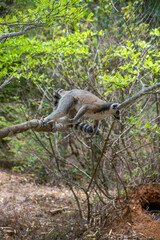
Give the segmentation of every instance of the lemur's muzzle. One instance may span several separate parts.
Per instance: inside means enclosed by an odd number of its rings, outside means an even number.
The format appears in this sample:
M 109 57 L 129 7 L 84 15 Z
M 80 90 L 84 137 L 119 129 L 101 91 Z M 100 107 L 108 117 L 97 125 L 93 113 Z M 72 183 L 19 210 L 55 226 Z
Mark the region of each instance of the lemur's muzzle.
M 113 116 L 117 119 L 120 120 L 120 110 L 117 110 L 115 115 Z

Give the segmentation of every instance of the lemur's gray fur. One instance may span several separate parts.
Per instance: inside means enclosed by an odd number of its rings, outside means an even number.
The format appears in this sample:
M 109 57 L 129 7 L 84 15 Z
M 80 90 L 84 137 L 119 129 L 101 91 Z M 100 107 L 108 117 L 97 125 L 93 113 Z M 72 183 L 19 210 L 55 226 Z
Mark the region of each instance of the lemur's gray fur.
M 98 129 L 96 132 L 95 132 L 92 126 L 88 124 L 84 123 L 80 121 L 79 121 L 75 124 L 70 126 L 74 129 L 77 130 L 79 130 L 86 133 L 91 134 L 95 133 L 97 136 L 99 133 Z M 54 105 L 56 109 L 57 107 L 60 99 L 65 93 L 66 95 L 66 91 L 64 89 L 58 88 L 54 93 L 53 98 L 54 96 Z
M 80 122 L 82 121 L 79 121 L 75 124 L 70 126 L 76 130 L 81 130 L 79 131 L 85 132 L 91 134 L 93 134 L 94 132 L 94 130 L 92 126 L 86 123 Z M 66 91 L 64 89 L 60 88 L 58 88 L 54 93 L 53 98 L 54 96 L 54 106 L 57 108 L 60 98 L 65 94 L 66 94 Z M 99 132 L 99 131 L 97 130 L 95 133 L 97 136 Z
M 79 119 L 84 115 L 90 118 L 94 118 L 94 131 L 91 126 L 88 127 L 88 131 L 86 131 L 91 133 L 92 129 L 94 134 L 97 131 L 98 127 L 99 120 L 101 120 L 108 116 L 113 116 L 117 119 L 120 119 L 120 104 L 113 102 L 108 103 L 102 100 L 93 94 L 89 92 L 84 90 L 74 89 L 70 91 L 66 91 L 62 89 L 59 89 L 54 93 L 55 105 L 58 105 L 56 110 L 51 113 L 50 115 L 45 118 L 44 119 L 44 123 L 52 121 L 56 121 L 67 125 L 74 125 L 81 129 L 86 130 L 88 125 L 86 127 L 83 123 L 79 122 Z M 68 117 L 68 113 L 69 113 L 73 110 L 74 114 L 73 118 Z M 89 129 L 89 127 L 91 127 L 90 130 Z

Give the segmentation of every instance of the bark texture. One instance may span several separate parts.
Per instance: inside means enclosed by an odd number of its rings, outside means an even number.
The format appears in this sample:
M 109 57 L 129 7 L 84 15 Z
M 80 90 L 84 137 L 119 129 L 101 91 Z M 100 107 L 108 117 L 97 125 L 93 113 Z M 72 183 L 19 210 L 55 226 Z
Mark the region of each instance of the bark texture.
M 70 127 L 65 125 L 60 124 L 56 124 L 50 123 L 46 124 L 46 126 L 43 126 L 42 121 L 37 119 L 32 119 L 34 120 L 31 120 L 21 124 L 18 124 L 3 128 L 4 129 L 0 129 L 0 139 L 7 137 L 12 136 L 18 133 L 24 132 L 28 130 L 33 129 L 36 131 L 41 132 L 39 131 L 45 132 L 49 132 L 64 131 L 68 129 Z

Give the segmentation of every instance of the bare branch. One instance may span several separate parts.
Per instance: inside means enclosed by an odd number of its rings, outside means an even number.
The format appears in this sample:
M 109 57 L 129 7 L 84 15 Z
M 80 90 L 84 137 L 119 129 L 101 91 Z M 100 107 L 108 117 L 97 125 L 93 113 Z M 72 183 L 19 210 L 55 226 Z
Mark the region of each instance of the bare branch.
M 0 90 L 2 90 L 2 88 L 3 88 L 7 85 L 14 79 L 16 79 L 16 78 L 13 74 L 12 76 L 6 79 L 0 86 Z M 22 72 L 20 69 L 19 71 L 15 72 L 18 74 Z
M 0 85 L 0 90 L 10 83 L 12 80 L 13 79 L 15 78 L 13 74 L 12 76 L 6 79 L 2 85 Z
M 37 119 L 32 119 L 34 120 L 31 120 L 21 124 L 14 125 L 0 129 L 0 139 L 7 137 L 9 137 L 18 133 L 21 133 L 31 129 L 33 129 L 38 132 L 49 132 L 64 131 L 71 127 L 69 126 L 60 124 L 56 124 L 50 123 L 46 124 L 46 126 L 43 126 L 43 122 L 42 121 Z
M 99 166 L 105 151 L 106 151 L 106 147 L 110 136 L 112 130 L 114 126 L 114 123 L 116 122 L 113 121 L 108 133 L 106 139 L 102 150 L 101 153 L 100 157 L 94 170 L 94 172 L 88 186 L 87 193 L 89 191 L 89 187 L 90 188 L 93 181 L 97 172 Z
M 153 85 L 145 88 L 140 91 L 132 97 L 129 98 L 120 104 L 121 108 L 127 107 L 126 106 L 131 104 L 136 101 L 136 100 L 140 98 L 144 95 L 146 94 L 150 94 L 150 90 L 151 91 L 155 89 L 160 87 L 160 83 L 157 83 Z
M 15 36 L 19 36 L 25 34 L 25 32 L 35 28 L 43 26 L 45 24 L 39 23 L 35 24 L 34 24 L 26 27 L 22 30 L 18 32 L 6 33 L 2 34 L 0 37 L 0 41 L 1 43 L 2 39 L 11 38 Z

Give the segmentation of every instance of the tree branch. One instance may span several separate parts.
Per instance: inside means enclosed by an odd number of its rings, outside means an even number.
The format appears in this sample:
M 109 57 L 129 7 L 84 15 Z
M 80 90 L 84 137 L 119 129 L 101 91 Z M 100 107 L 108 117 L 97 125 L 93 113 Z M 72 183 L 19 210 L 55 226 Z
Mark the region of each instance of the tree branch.
M 151 86 L 147 87 L 140 91 L 138 93 L 131 97 L 126 100 L 120 104 L 120 107 L 123 108 L 130 104 L 131 104 L 136 101 L 136 100 L 140 98 L 145 94 L 150 94 L 149 92 L 159 87 L 160 87 L 160 83 L 157 83 Z
M 21 124 L 14 125 L 0 129 L 0 139 L 7 137 L 9 137 L 18 133 L 25 132 L 25 131 L 33 129 L 38 132 L 49 132 L 64 131 L 71 127 L 67 125 L 64 125 L 56 123 L 49 123 L 44 126 L 43 125 L 42 121 L 37 119 L 32 119 L 34 120 L 31 120 Z
M 7 85 L 13 80 L 17 78 L 13 75 L 12 76 L 6 79 L 0 86 L 0 90 L 2 90 L 2 88 L 3 88 Z M 15 72 L 18 74 L 22 72 L 20 69 L 19 71 Z
M 39 23 L 32 25 L 26 27 L 22 30 L 18 32 L 6 33 L 2 34 L 0 37 L 0 41 L 1 43 L 2 39 L 11 38 L 15 36 L 19 36 L 24 34 L 25 32 L 35 28 L 43 26 L 45 24 Z

